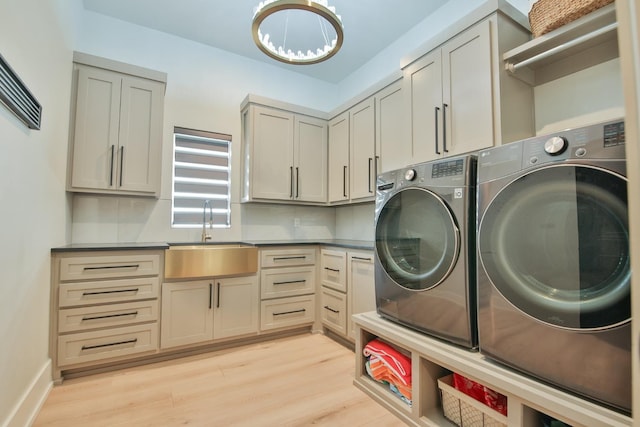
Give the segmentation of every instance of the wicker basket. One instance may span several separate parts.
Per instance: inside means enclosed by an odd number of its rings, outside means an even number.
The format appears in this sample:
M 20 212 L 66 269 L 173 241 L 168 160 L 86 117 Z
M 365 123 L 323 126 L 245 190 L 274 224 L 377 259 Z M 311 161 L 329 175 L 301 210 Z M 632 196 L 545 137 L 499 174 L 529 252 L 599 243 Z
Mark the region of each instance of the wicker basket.
M 535 38 L 571 22 L 581 17 L 607 5 L 614 2 L 614 0 L 538 0 L 532 7 L 529 13 L 529 19 L 532 33 Z
M 507 417 L 461 392 L 453 387 L 453 374 L 438 379 L 438 386 L 441 392 L 442 406 L 445 417 L 460 427 L 507 427 Z

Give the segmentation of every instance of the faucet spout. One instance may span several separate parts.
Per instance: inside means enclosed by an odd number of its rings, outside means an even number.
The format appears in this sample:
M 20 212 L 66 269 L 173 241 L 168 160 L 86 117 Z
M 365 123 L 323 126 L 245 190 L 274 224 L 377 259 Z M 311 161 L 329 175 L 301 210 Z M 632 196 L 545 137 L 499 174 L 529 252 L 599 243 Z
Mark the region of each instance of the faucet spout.
M 209 200 L 205 200 L 203 207 L 203 218 L 201 240 L 202 242 L 206 242 L 207 240 L 211 240 L 212 238 L 211 234 L 207 234 L 206 229 L 206 214 L 207 206 L 209 209 L 209 227 L 211 231 L 213 227 L 213 213 L 211 204 Z

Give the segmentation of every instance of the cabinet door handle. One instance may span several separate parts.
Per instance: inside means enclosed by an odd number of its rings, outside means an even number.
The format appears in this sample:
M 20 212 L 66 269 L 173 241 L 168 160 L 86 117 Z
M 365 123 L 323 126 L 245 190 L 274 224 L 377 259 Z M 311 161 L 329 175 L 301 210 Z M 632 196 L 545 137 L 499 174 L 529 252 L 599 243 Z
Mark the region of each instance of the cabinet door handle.
M 438 151 L 438 138 L 439 134 L 438 130 L 438 113 L 440 109 L 440 108 L 436 106 L 435 109 L 435 121 L 434 119 L 435 125 L 435 153 L 439 155 L 442 153 Z
M 298 309 L 300 310 L 287 311 L 285 312 L 273 313 L 273 316 L 278 316 L 290 314 L 301 313 L 306 312 L 306 309 Z
M 91 270 L 104 270 L 109 269 L 130 268 L 138 268 L 141 266 L 138 264 L 131 264 L 127 265 L 119 265 L 109 266 L 89 267 L 84 267 L 83 269 L 84 271 Z
M 340 311 L 338 310 L 336 310 L 328 306 L 324 306 L 325 309 L 330 311 L 336 314 L 340 313 Z
M 369 261 L 369 262 L 373 260 L 371 258 L 367 258 L 363 257 L 352 256 L 352 259 L 365 261 Z
M 289 281 L 273 282 L 274 287 L 276 285 L 294 284 L 299 283 L 306 283 L 306 280 L 291 280 L 293 281 Z
M 347 165 L 343 166 L 343 195 L 345 198 L 348 197 L 346 189 L 347 171 Z
M 327 267 L 324 267 L 325 270 L 327 270 L 338 273 L 341 271 L 339 269 L 335 269 Z
M 113 346 L 128 344 L 135 343 L 137 342 L 137 338 L 127 340 L 111 343 L 93 345 L 85 346 L 83 345 L 81 348 L 82 351 L 87 350 L 106 347 Z
M 368 189 L 369 193 L 372 193 L 371 179 L 372 167 L 373 158 L 369 158 L 368 161 Z
M 209 283 L 209 308 L 211 311 L 213 303 L 213 301 L 212 303 L 213 295 L 213 284 L 211 283 Z
M 220 282 L 217 282 L 216 299 L 217 300 L 216 304 L 216 308 L 219 308 L 220 306 L 220 286 L 221 288 Z
M 290 170 L 290 198 L 293 198 L 293 178 L 293 168 L 291 165 Z
M 115 147 L 113 144 L 111 147 L 111 154 L 110 171 L 109 186 L 112 186 L 113 184 L 113 169 L 115 164 L 114 161 Z
M 296 186 L 296 198 L 299 198 L 299 169 L 298 167 L 294 168 L 296 169 L 295 188 Z
M 83 296 L 95 295 L 108 294 L 123 293 L 134 292 L 138 292 L 139 288 L 132 288 L 130 289 L 113 290 L 103 291 L 83 292 Z
M 120 149 L 120 169 L 119 182 L 119 186 L 122 187 L 123 183 L 123 173 L 124 175 L 123 166 L 124 150 L 124 146 L 121 146 Z
M 139 311 L 135 311 L 133 312 L 123 313 L 107 315 L 98 316 L 84 317 L 83 316 L 82 321 L 86 321 L 104 319 L 120 317 L 129 316 L 137 316 L 138 312 Z
M 373 175 L 374 183 L 377 177 L 379 165 L 380 156 L 377 156 L 377 154 L 374 158 L 374 177 Z
M 446 154 L 448 151 L 447 147 L 446 122 L 446 110 L 449 104 L 443 103 L 443 150 Z
M 273 257 L 274 261 L 286 260 L 301 259 L 306 259 L 306 256 L 289 256 L 287 257 Z

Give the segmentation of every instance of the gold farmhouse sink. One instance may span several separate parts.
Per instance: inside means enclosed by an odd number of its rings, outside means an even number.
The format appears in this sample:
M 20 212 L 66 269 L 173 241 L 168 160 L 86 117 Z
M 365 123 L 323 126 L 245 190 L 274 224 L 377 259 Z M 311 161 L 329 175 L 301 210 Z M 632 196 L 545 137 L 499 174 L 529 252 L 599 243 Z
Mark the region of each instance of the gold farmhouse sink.
M 237 275 L 247 275 L 256 273 L 258 261 L 258 249 L 254 246 L 238 244 L 221 244 L 219 245 L 184 245 L 171 246 L 165 250 L 165 279 L 185 279 L 209 277 L 217 277 Z

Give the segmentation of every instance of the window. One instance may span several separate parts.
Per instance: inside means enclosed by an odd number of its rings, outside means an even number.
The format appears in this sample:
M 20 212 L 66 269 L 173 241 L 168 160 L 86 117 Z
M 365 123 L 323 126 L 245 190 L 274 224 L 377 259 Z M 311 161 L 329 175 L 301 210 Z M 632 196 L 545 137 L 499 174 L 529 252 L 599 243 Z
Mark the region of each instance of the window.
M 231 135 L 174 127 L 173 191 L 172 198 L 172 228 L 197 228 L 203 226 L 203 214 L 208 227 L 211 209 L 213 216 L 213 227 L 222 228 L 230 227 L 230 154 Z M 208 202 L 205 213 L 205 204 Z

